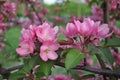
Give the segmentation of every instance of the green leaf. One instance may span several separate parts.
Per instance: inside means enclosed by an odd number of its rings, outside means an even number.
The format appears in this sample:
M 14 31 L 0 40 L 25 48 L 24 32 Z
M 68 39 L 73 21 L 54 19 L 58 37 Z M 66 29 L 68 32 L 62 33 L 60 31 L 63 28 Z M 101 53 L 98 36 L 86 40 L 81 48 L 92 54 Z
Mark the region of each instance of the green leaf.
M 66 75 L 68 74 L 65 68 L 59 66 L 55 66 L 52 68 L 52 72 L 51 76 L 55 76 L 61 74 L 68 76 Z
M 100 48 L 101 54 L 100 54 L 102 59 L 108 63 L 108 64 L 112 66 L 114 61 L 114 58 L 109 49 L 110 48 Z
M 110 39 L 105 46 L 106 47 L 120 47 L 120 38 L 115 37 L 111 39 Z
M 44 76 L 44 73 L 39 70 L 41 69 L 38 68 L 35 73 L 37 79 L 40 80 L 40 78 Z
M 76 66 L 76 65 L 80 64 L 80 61 L 81 63 L 84 57 L 85 59 L 85 54 L 82 54 L 79 50 L 73 49 L 71 49 L 68 53 L 65 60 L 65 66 L 67 70 L 68 70 Z
M 98 47 L 95 46 L 91 44 L 89 44 L 88 47 L 89 52 L 96 53 L 98 53 Z
M 22 71 L 19 71 L 12 73 L 9 78 L 9 80 L 15 80 L 25 77 L 25 73 Z
M 39 62 L 40 60 L 39 56 L 32 56 L 31 58 L 25 61 L 24 66 L 22 70 L 26 73 L 30 72 L 32 68 L 38 64 L 38 60 Z
M 68 48 L 64 50 L 63 50 L 60 55 L 61 58 L 65 56 L 63 55 L 66 55 L 71 49 L 72 48 Z
M 22 35 L 20 33 L 21 29 L 19 28 L 10 28 L 5 34 L 6 42 L 5 43 L 7 44 L 4 50 L 3 49 L 3 53 L 5 53 L 16 52 L 16 48 L 18 47 L 19 41 L 19 37 Z
M 51 75 L 51 69 L 53 65 L 53 61 L 49 61 L 45 62 L 41 61 L 40 63 L 40 67 L 38 69 L 42 72 L 47 76 L 49 76 L 50 73 Z
M 116 21 L 116 25 L 120 30 L 120 21 Z

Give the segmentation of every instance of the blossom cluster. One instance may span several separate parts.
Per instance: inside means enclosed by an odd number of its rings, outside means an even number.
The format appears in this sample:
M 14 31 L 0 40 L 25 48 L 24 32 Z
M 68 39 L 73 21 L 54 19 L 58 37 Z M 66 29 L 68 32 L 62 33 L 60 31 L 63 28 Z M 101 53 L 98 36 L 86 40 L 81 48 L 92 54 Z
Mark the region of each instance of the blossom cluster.
M 1 7 L 2 13 L 9 19 L 13 18 L 16 14 L 16 6 L 14 2 L 5 2 Z
M 82 50 L 84 45 L 90 43 L 97 45 L 98 45 L 99 42 L 104 38 L 106 38 L 110 36 L 112 34 L 110 33 L 109 32 L 109 28 L 107 24 L 104 24 L 100 25 L 100 22 L 96 22 L 90 19 L 90 18 L 86 18 L 82 21 L 84 22 L 80 22 L 79 20 L 75 20 L 74 23 L 67 23 L 66 30 L 62 28 L 61 27 L 61 31 L 69 38 L 67 39 L 72 39 L 73 40 L 73 44 L 72 46 L 80 50 Z M 67 40 L 69 41 L 71 40 Z
M 55 51 L 59 48 L 59 44 L 56 42 L 57 38 L 58 27 L 55 27 L 53 28 L 46 22 L 44 23 L 43 24 L 36 27 L 37 26 L 30 26 L 30 28 L 28 29 L 23 29 L 21 33 L 22 33 L 22 37 L 20 39 L 20 43 L 19 45 L 20 47 L 16 49 L 17 53 L 22 56 L 28 56 L 29 54 L 33 54 L 35 50 L 39 50 L 39 53 L 41 54 L 39 54 L 42 60 L 47 61 L 48 59 L 53 60 L 55 60 L 58 56 L 56 52 Z
M 92 6 L 92 16 L 89 17 L 95 21 L 103 21 L 103 10 L 100 8 L 99 8 L 97 4 L 96 4 Z

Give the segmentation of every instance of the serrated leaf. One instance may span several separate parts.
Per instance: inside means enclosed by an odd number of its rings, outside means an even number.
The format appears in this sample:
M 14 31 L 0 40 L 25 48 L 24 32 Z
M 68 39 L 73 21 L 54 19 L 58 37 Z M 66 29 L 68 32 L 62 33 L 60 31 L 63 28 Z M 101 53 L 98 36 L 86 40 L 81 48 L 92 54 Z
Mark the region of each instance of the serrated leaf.
M 120 47 L 120 38 L 114 37 L 116 38 L 113 38 L 109 40 L 108 41 L 106 45 L 104 46 L 107 47 Z
M 100 54 L 102 59 L 108 63 L 108 64 L 112 66 L 114 61 L 114 58 L 109 49 L 110 48 L 100 48 L 101 54 Z
M 42 72 L 47 76 L 49 76 L 50 72 L 51 74 L 51 69 L 53 65 L 53 61 L 49 61 L 45 62 L 41 61 L 40 63 L 40 67 L 38 69 Z
M 74 67 L 82 62 L 83 58 L 85 58 L 85 54 L 82 54 L 79 50 L 73 49 L 71 49 L 67 54 L 65 61 L 65 66 L 67 70 L 68 70 Z

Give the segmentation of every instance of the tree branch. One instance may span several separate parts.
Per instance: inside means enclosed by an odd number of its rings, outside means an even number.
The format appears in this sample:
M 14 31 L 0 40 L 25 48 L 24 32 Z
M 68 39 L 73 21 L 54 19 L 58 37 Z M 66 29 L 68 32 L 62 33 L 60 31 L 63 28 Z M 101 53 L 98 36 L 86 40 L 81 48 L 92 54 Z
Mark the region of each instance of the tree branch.
M 93 68 L 89 66 L 77 66 L 74 68 L 71 69 L 80 70 L 88 71 L 93 73 L 102 75 L 107 76 L 113 76 L 119 78 L 120 78 L 120 71 L 114 71 L 105 69 L 101 69 Z M 2 74 L 4 78 L 5 77 L 6 79 L 6 75 L 4 74 L 9 74 L 7 73 L 11 74 L 9 73 L 15 70 L 20 69 L 24 66 L 22 65 L 24 64 L 20 65 L 10 68 L 6 70 L 2 70 L 4 71 L 0 72 L 1 76 Z M 65 67 L 65 64 L 61 62 L 55 62 L 54 64 L 58 66 Z
M 108 76 L 112 76 L 119 77 L 120 79 L 120 71 L 114 71 L 105 69 L 101 69 L 93 68 L 89 66 L 77 66 L 74 68 L 72 68 L 78 70 L 82 70 L 91 72 L 102 75 Z M 55 65 L 62 66 L 60 67 L 65 67 L 64 63 L 59 62 L 55 62 Z

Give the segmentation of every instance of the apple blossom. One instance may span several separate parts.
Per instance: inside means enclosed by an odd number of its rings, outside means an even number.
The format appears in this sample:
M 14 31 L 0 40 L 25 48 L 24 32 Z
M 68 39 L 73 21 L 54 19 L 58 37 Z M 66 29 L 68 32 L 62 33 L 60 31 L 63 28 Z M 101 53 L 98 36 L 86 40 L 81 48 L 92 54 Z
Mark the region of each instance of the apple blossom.
M 52 28 L 49 24 L 45 22 L 46 23 L 41 24 L 43 25 L 38 26 L 37 31 L 36 29 L 36 34 L 38 38 L 38 39 L 40 42 L 49 41 L 55 41 L 57 37 L 58 27 L 56 27 Z
M 62 75 L 56 75 L 54 80 L 68 80 L 66 76 Z
M 16 13 L 16 6 L 14 2 L 5 2 L 2 7 L 1 9 L 2 9 L 4 14 L 9 18 L 13 18 L 14 15 L 15 17 Z
M 47 61 L 48 59 L 53 60 L 57 59 L 58 56 L 56 52 L 55 52 L 59 47 L 59 46 L 56 42 L 50 41 L 46 42 L 44 42 L 42 46 L 40 48 L 40 58 L 41 56 L 42 60 Z
M 16 49 L 17 53 L 21 56 L 28 56 L 28 55 L 33 53 L 34 49 L 34 47 L 35 47 L 33 42 L 31 41 L 25 41 L 21 42 L 19 46 L 21 47 Z
M 92 32 L 94 29 L 93 24 L 94 26 L 94 22 L 88 18 L 87 18 L 85 19 L 84 20 L 81 24 L 81 22 L 77 20 L 76 22 L 75 20 L 75 24 L 77 28 L 78 32 L 81 36 L 86 36 L 84 37 L 89 36 L 93 33 Z
M 93 5 L 92 8 L 92 13 L 93 15 L 89 17 L 93 20 L 96 21 L 103 21 L 103 13 L 102 9 L 97 6 L 99 5 Z
M 69 37 L 73 37 L 77 36 L 78 33 L 77 28 L 73 23 L 67 23 L 66 29 L 65 31 L 62 27 L 61 30 L 65 35 Z

